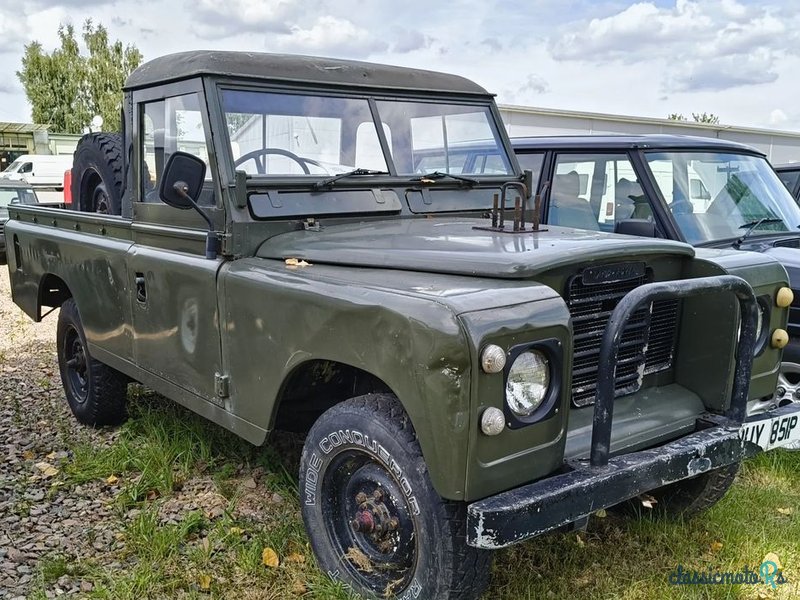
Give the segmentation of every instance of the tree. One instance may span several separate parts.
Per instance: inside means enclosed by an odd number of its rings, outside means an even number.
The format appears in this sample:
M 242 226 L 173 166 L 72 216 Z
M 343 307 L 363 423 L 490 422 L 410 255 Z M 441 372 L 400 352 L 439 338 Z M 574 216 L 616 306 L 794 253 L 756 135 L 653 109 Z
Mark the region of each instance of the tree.
M 122 98 L 122 87 L 126 78 L 142 61 L 142 55 L 134 45 L 125 46 L 119 41 L 110 42 L 106 27 L 99 25 L 95 26 L 90 19 L 84 23 L 82 36 L 88 55 L 82 55 L 73 25 L 60 24 L 58 31 L 61 46 L 49 53 L 44 52 L 40 43 L 35 41 L 25 46 L 21 70 L 17 72 L 31 106 L 33 121 L 39 123 L 49 123 L 54 131 L 69 133 L 82 133 L 96 114 L 103 117 L 103 130 L 119 130 Z
M 716 124 L 720 124 L 720 117 L 712 113 L 704 113 L 692 113 L 692 120 L 697 123 Z M 682 121 L 689 121 L 682 113 L 670 113 L 667 118 L 671 120 Z

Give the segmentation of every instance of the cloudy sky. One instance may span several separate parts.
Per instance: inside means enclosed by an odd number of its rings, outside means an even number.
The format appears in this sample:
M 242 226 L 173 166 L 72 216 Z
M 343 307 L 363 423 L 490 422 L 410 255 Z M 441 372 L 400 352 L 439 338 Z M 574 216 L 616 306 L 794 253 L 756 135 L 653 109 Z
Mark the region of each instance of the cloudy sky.
M 452 72 L 471 78 L 498 95 L 499 103 L 658 117 L 671 113 L 714 112 L 727 124 L 800 130 L 800 3 L 795 0 L 656 0 L 641 2 L 610 0 L 446 0 L 181 0 L 25 0 L 0 4 L 0 121 L 28 121 L 31 115 L 16 75 L 24 45 L 35 39 L 51 50 L 56 44 L 58 23 L 74 22 L 77 29 L 89 17 L 105 25 L 113 38 L 137 45 L 147 59 L 185 49 L 227 49 L 295 53 L 357 59 Z

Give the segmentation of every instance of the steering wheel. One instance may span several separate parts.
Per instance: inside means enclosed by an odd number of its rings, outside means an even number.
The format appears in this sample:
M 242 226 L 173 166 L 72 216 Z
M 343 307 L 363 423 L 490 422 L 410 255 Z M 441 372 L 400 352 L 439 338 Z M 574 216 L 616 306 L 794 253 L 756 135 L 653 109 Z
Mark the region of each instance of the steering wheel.
M 278 155 L 286 157 L 296 162 L 301 168 L 304 174 L 310 174 L 307 164 L 307 160 L 287 150 L 276 148 L 263 148 L 249 152 L 235 160 L 234 167 L 238 167 L 245 162 L 252 159 L 256 163 L 257 173 L 263 175 L 267 174 L 265 162 L 260 158 L 267 155 Z

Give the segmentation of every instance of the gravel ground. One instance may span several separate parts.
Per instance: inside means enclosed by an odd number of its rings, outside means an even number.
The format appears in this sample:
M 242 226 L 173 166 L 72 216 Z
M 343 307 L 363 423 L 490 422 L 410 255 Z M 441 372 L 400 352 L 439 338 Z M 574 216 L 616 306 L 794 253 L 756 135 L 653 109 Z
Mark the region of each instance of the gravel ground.
M 55 348 L 56 312 L 39 324 L 32 322 L 11 300 L 7 268 L 0 268 L 0 443 L 3 458 L 0 464 L 0 598 L 24 598 L 35 581 L 39 561 L 44 555 L 56 553 L 70 557 L 90 557 L 103 564 L 106 557 L 114 557 L 110 550 L 117 543 L 110 518 L 114 489 L 98 483 L 70 487 L 68 491 L 63 489 L 60 468 L 69 458 L 69 445 L 77 439 L 89 439 L 99 445 L 112 443 L 114 432 L 98 432 L 79 426 L 72 417 L 63 395 L 57 366 Z M 47 590 L 47 597 L 91 592 L 91 583 L 63 576 Z

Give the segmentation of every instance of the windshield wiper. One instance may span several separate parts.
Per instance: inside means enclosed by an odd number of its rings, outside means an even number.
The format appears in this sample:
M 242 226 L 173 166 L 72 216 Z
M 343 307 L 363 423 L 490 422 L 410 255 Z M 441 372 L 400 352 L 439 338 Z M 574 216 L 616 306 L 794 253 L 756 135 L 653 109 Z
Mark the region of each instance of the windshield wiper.
M 783 223 L 783 219 L 779 218 L 772 218 L 766 217 L 743 224 L 738 228 L 742 229 L 747 228 L 747 231 L 739 238 L 734 242 L 733 247 L 738 249 L 757 227 L 765 223 Z
M 353 176 L 376 175 L 388 174 L 387 171 L 357 168 L 350 171 L 338 174 L 327 179 L 315 183 L 313 187 L 316 189 L 320 189 L 331 185 L 339 180 Z
M 471 186 L 477 185 L 479 181 L 475 179 L 439 171 L 435 171 L 423 174 L 411 179 L 411 181 L 418 181 L 427 183 L 444 178 L 449 178 L 469 184 Z

